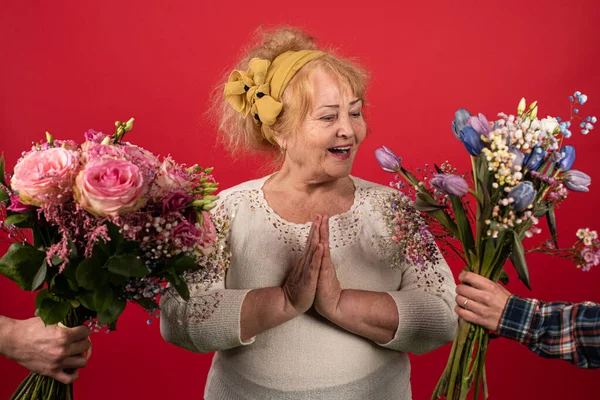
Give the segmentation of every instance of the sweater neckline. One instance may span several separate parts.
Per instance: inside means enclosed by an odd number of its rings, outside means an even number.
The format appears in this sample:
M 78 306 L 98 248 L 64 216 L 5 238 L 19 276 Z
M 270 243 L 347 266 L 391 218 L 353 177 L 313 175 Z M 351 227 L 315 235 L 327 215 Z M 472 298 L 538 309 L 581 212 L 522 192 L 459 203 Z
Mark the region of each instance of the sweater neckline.
M 264 208 L 283 224 L 304 228 L 310 227 L 311 223 L 310 221 L 305 223 L 297 223 L 289 221 L 282 217 L 270 207 L 264 195 L 263 187 L 266 182 L 274 173 L 261 178 L 258 183 L 259 200 Z M 329 217 L 330 222 L 345 218 L 355 213 L 360 201 L 359 179 L 350 175 L 349 176 L 354 186 L 354 197 L 352 206 L 346 211 L 333 215 Z

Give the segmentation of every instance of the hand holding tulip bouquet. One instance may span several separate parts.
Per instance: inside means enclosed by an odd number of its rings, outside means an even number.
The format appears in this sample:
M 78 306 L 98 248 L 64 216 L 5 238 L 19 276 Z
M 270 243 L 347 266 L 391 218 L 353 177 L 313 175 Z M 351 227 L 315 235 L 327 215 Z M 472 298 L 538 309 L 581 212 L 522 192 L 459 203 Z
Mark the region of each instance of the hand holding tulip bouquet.
M 214 259 L 215 250 L 213 246 L 217 233 L 208 211 L 215 205 L 217 185 L 210 174 L 211 170 L 198 167 L 185 168 L 167 157 L 162 161 L 142 148 L 123 141 L 124 134 L 132 129 L 133 119 L 125 123 L 116 122 L 116 134 L 108 135 L 90 130 L 85 135 L 86 141 L 81 145 L 71 141 L 55 140 L 47 133 L 47 143 L 37 144 L 18 161 L 10 178 L 4 172 L 4 159 L 0 157 L 0 225 L 13 243 L 0 261 L 0 273 L 14 281 L 24 290 L 39 291 L 36 298 L 36 313 L 47 324 L 61 323 L 69 327 L 86 324 L 97 329 L 104 327 L 115 330 L 117 321 L 129 301 L 136 303 L 152 315 L 158 311 L 158 297 L 165 292 L 166 281 L 186 300 L 190 296 L 184 277 L 194 273 L 194 277 L 209 282 L 221 272 Z M 73 399 L 72 386 L 32 373 L 17 390 L 11 399 Z M 27 239 L 23 229 L 33 230 L 33 243 Z
M 444 250 L 456 252 L 467 265 L 467 269 L 496 282 L 503 277 L 505 262 L 510 259 L 520 279 L 529 287 L 529 276 L 522 239 L 540 232 L 539 218 L 546 217 L 553 240 L 531 250 L 568 258 L 585 270 L 600 263 L 600 246 L 595 231 L 581 230 L 577 233 L 578 240 L 572 248 L 558 249 L 555 225 L 555 207 L 567 198 L 568 190 L 587 192 L 591 179 L 587 174 L 571 169 L 575 160 L 575 147 L 562 144 L 563 139 L 571 136 L 571 121 L 579 119 L 582 134 L 588 134 L 596 122 L 596 117 L 580 118 L 576 103 L 584 104 L 588 98 L 577 91 L 571 98 L 571 118 L 563 123 L 557 118 L 536 119 L 538 108 L 535 102 L 527 107 L 524 98 L 519 104 L 516 116 L 501 113 L 498 120 L 491 123 L 481 114 L 474 116 L 463 109 L 457 111 L 452 127 L 454 134 L 464 145 L 471 157 L 472 169 L 471 184 L 446 162 L 434 171 L 426 171 L 421 180 L 401 166 L 401 160 L 390 150 L 384 147 L 376 151 L 376 157 L 383 169 L 397 174 L 396 182 L 392 184 L 401 190 L 405 188 L 399 177 L 408 183 L 408 189 L 414 196 L 414 207 L 422 212 L 431 231 Z M 474 383 L 474 399 L 482 389 L 487 399 L 487 391 L 484 362 L 490 334 L 484 328 L 459 320 L 456 336 L 446 368 L 431 398 L 466 399 Z M 467 198 L 469 194 L 474 197 L 476 206 L 474 212 Z

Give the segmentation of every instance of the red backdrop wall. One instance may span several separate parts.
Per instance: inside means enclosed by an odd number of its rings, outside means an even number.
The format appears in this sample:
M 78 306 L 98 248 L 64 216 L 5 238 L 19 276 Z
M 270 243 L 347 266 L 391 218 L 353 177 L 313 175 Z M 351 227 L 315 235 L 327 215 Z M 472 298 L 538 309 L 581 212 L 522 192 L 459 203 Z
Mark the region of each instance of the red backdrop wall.
M 338 47 L 343 54 L 357 56 L 373 75 L 369 96 L 370 133 L 353 167 L 355 175 L 385 184 L 391 178 L 379 170 L 372 151 L 384 143 L 402 155 L 408 168 L 449 159 L 462 170 L 469 166 L 465 150 L 452 134 L 449 126 L 456 108 L 461 107 L 493 117 L 499 111 L 514 112 L 521 96 L 540 101 L 540 116 L 569 114 L 567 95 L 578 89 L 589 95 L 590 101 L 582 110 L 600 116 L 599 31 L 600 10 L 596 0 L 566 0 L 481 2 L 471 0 L 408 2 L 301 1 L 158 1 L 154 0 L 55 2 L 3 0 L 0 16 L 0 144 L 11 170 L 21 151 L 30 147 L 33 141 L 43 140 L 46 129 L 59 138 L 80 140 L 88 128 L 112 132 L 114 121 L 136 117 L 135 129 L 128 138 L 156 153 L 173 155 L 178 161 L 213 166 L 223 189 L 265 173 L 260 160 L 234 160 L 215 144 L 215 129 L 204 116 L 210 100 L 211 88 L 234 61 L 256 26 L 289 24 L 305 28 L 325 43 Z M 162 341 L 157 322 L 147 327 L 145 313 L 130 306 L 120 321 L 118 332 L 93 335 L 94 353 L 75 388 L 79 399 L 176 398 L 201 398 L 212 355 L 196 355 Z M 491 399 L 563 399 L 598 398 L 595 387 L 599 372 L 579 369 L 561 361 L 541 359 L 516 343 L 501 338 L 491 345 L 487 362 Z M 585 274 L 567 262 L 540 257 L 530 258 L 533 292 L 529 292 L 511 275 L 510 291 L 549 300 L 599 301 L 600 267 Z M 589 194 L 575 194 L 558 210 L 558 228 L 564 244 L 569 243 L 578 227 L 600 228 L 600 218 L 593 207 L 600 204 L 600 170 L 595 161 L 600 131 L 584 137 L 576 132 L 571 140 L 578 148 L 576 168 L 587 172 L 595 181 Z M 415 399 L 428 399 L 449 354 L 449 346 L 413 359 L 412 380 Z M 12 282 L 0 277 L 0 314 L 25 319 L 34 312 L 33 295 L 21 292 Z M 0 399 L 6 399 L 27 373 L 19 365 L 0 357 Z M 457 274 L 462 265 L 452 264 Z

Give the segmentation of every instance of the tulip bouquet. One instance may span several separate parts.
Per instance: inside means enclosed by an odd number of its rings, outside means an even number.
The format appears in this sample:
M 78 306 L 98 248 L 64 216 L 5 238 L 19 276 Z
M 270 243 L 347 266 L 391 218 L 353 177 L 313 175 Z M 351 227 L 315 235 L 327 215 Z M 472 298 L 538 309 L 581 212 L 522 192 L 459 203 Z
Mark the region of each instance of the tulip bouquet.
M 0 157 L 0 225 L 12 243 L 7 252 L 0 260 L 0 273 L 14 281 L 24 290 L 39 291 L 36 298 L 36 314 L 47 324 L 62 324 L 69 327 L 85 324 L 96 330 L 103 328 L 114 330 L 118 319 L 129 301 L 135 303 L 149 312 L 151 317 L 158 312 L 158 298 L 164 293 L 167 281 L 186 300 L 190 294 L 184 279 L 190 274 L 208 281 L 214 279 L 220 272 L 213 247 L 217 233 L 209 212 L 215 205 L 217 184 L 210 174 L 211 170 L 194 166 L 186 169 L 168 157 L 161 161 L 151 153 L 133 144 L 123 141 L 124 134 L 132 129 L 132 119 L 126 123 L 117 122 L 115 134 L 109 135 L 91 130 L 85 133 L 85 142 L 80 145 L 72 141 L 55 140 L 49 133 L 45 143 L 37 144 L 18 161 L 10 178 L 4 171 L 4 159 Z M 73 399 L 73 387 L 32 372 L 17 390 L 11 399 Z M 34 240 L 29 240 L 25 229 L 32 229 Z
M 600 263 L 600 249 L 595 231 L 579 230 L 577 234 L 578 240 L 572 248 L 558 249 L 554 208 L 565 199 L 570 191 L 587 192 L 591 179 L 586 173 L 572 169 L 575 159 L 575 147 L 563 144 L 563 140 L 571 136 L 571 123 L 578 118 L 582 134 L 588 134 L 598 119 L 594 117 L 581 118 L 577 107 L 587 101 L 587 96 L 577 92 L 571 98 L 571 118 L 567 121 L 549 117 L 537 120 L 537 102 L 527 106 L 524 98 L 519 104 L 516 116 L 499 113 L 499 119 L 491 123 L 481 114 L 474 116 L 464 109 L 457 110 L 452 127 L 454 134 L 464 145 L 471 157 L 472 171 L 470 176 L 460 176 L 447 161 L 433 171 L 425 171 L 420 179 L 402 167 L 400 158 L 386 147 L 377 150 L 375 156 L 384 170 L 398 175 L 392 185 L 413 195 L 415 208 L 421 211 L 432 233 L 446 252 L 453 251 L 466 263 L 467 269 L 496 282 L 505 278 L 504 265 L 510 259 L 521 281 L 529 288 L 529 276 L 523 240 L 540 232 L 539 219 L 546 217 L 552 238 L 541 246 L 530 250 L 571 259 L 585 271 Z M 460 319 L 456 336 L 446 368 L 431 398 L 465 399 L 473 387 L 476 399 L 482 388 L 487 399 L 487 391 L 484 362 L 489 339 L 489 331 Z M 469 195 L 475 199 L 474 208 L 469 201 Z

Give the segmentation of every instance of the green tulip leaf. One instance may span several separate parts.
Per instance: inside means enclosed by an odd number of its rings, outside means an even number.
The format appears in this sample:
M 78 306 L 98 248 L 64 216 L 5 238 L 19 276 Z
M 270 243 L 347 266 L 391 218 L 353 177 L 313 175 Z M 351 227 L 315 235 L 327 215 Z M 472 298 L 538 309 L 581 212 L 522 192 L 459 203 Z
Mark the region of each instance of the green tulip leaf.
M 511 261 L 515 268 L 517 272 L 519 279 L 525 284 L 527 288 L 531 290 L 529 273 L 524 250 L 521 240 L 517 234 L 513 234 L 513 246 L 512 251 L 510 257 Z

